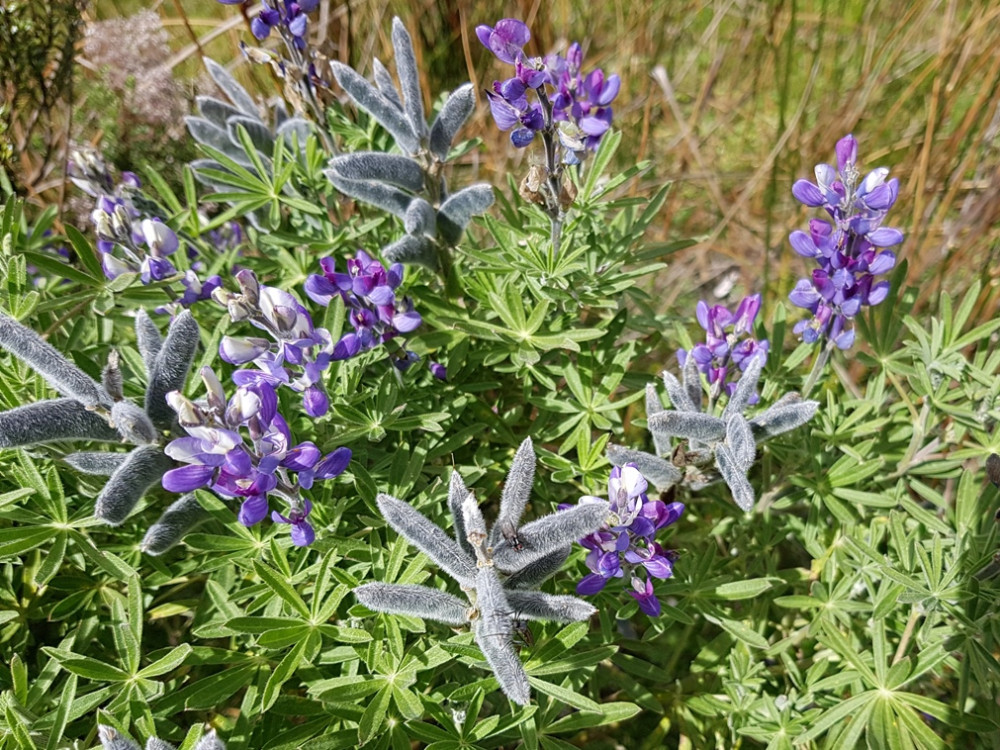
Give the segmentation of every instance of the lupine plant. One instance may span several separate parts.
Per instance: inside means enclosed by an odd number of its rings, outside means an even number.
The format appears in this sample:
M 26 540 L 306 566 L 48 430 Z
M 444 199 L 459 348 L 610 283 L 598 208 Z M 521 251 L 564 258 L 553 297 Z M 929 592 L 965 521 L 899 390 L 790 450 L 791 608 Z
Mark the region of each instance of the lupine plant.
M 735 293 L 705 293 L 664 261 L 693 240 L 653 244 L 647 229 L 673 230 L 658 161 L 622 164 L 631 82 L 595 39 L 547 50 L 521 19 L 470 18 L 470 58 L 486 92 L 466 84 L 432 100 L 413 34 L 399 18 L 387 30 L 390 64 L 352 47 L 330 65 L 319 52 L 321 3 L 266 1 L 216 7 L 245 16 L 244 58 L 271 66 L 285 102 L 263 105 L 268 93 L 242 84 L 245 59 L 203 63 L 220 93 L 199 96 L 187 126 L 201 153 L 174 185 L 150 169 L 115 171 L 93 151 L 74 155 L 69 175 L 94 203 L 87 227 L 7 199 L 0 227 L 0 748 L 239 749 L 673 747 L 997 747 L 1000 442 L 1000 321 L 976 311 L 995 296 L 976 283 L 959 305 L 943 293 L 930 323 L 921 317 L 898 231 L 884 226 L 889 208 L 914 192 L 879 168 L 862 178 L 857 152 L 873 140 L 864 123 L 834 146 L 838 164 L 818 167 L 814 183 L 789 175 L 787 197 L 827 213 L 790 237 L 791 249 L 818 265 L 806 280 L 744 277 Z M 478 125 L 511 133 L 491 162 L 511 165 L 508 178 L 487 185 L 473 161 Z M 670 196 L 675 214 L 688 194 Z

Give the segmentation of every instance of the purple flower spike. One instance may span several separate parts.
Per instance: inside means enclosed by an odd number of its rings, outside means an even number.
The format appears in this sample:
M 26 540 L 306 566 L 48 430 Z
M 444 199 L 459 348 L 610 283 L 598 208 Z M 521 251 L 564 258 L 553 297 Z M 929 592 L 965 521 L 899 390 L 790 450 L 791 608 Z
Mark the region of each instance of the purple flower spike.
M 790 244 L 799 255 L 813 259 L 819 265 L 810 278 L 800 280 L 789 297 L 793 304 L 809 311 L 813 318 L 796 325 L 794 329 L 807 344 L 830 339 L 838 348 L 847 349 L 854 344 L 854 334 L 850 322 L 864 306 L 877 305 L 889 295 L 888 281 L 875 282 L 874 277 L 889 272 L 895 265 L 895 254 L 888 251 L 878 253 L 875 248 L 894 247 L 905 239 L 901 230 L 881 226 L 886 214 L 898 197 L 898 180 L 888 179 L 888 168 L 876 168 L 861 179 L 857 164 L 857 140 L 849 134 L 836 143 L 837 168 L 827 164 L 816 165 L 817 184 L 801 179 L 793 185 L 792 192 L 799 201 L 810 207 L 822 207 L 833 221 L 810 220 L 810 232 L 794 231 L 789 237 Z
M 320 261 L 322 273 L 310 275 L 306 282 L 306 293 L 317 303 L 326 306 L 339 294 L 348 310 L 348 319 L 354 330 L 329 347 L 328 357 L 334 361 L 347 359 L 367 350 L 372 349 L 401 334 L 412 332 L 422 323 L 421 315 L 414 311 L 412 301 L 407 298 L 397 296 L 396 291 L 403 279 L 403 267 L 397 263 L 388 269 L 360 249 L 355 258 L 347 260 L 347 273 L 338 272 L 333 258 L 325 258 Z
M 344 471 L 352 455 L 348 448 L 340 448 L 321 458 L 321 450 L 311 442 L 295 444 L 287 424 L 277 410 L 277 398 L 271 376 L 259 371 L 239 370 L 237 393 L 227 400 L 221 384 L 211 368 L 203 368 L 202 377 L 208 389 L 207 398 L 197 402 L 191 402 L 175 390 L 166 398 L 187 435 L 171 441 L 163 450 L 174 460 L 188 465 L 169 470 L 161 480 L 165 489 L 185 493 L 200 487 L 207 487 L 223 498 L 238 498 L 242 501 L 237 520 L 245 526 L 254 526 L 271 513 L 271 494 L 290 508 L 286 516 L 275 510 L 280 523 L 290 523 L 293 542 L 301 547 L 312 542 L 315 533 L 305 519 L 312 507 L 300 492 L 310 489 L 316 480 L 331 479 Z M 306 398 L 320 398 L 315 392 Z
M 760 352 L 768 353 L 769 344 L 767 340 L 758 341 L 752 338 L 754 324 L 761 305 L 761 294 L 755 294 L 742 299 L 734 313 L 719 304 L 710 308 L 703 300 L 698 302 L 696 308 L 696 318 L 706 334 L 705 342 L 696 344 L 689 352 L 682 350 L 678 351 L 678 359 L 683 368 L 689 354 L 695 360 L 698 369 L 705 377 L 711 387 L 712 398 L 716 398 L 724 391 L 731 394 L 735 387 L 735 382 L 727 382 L 729 375 L 736 374 L 746 368 L 751 357 Z M 749 403 L 757 403 L 758 395 L 754 392 Z
M 648 483 L 633 462 L 613 469 L 609 478 L 608 491 L 610 505 L 608 518 L 604 526 L 580 540 L 580 544 L 589 550 L 585 562 L 591 572 L 578 583 L 576 590 L 580 595 L 593 595 L 602 590 L 611 578 L 622 578 L 630 581 L 629 593 L 637 599 L 643 611 L 653 617 L 660 613 L 660 604 L 653 592 L 652 577 L 663 579 L 672 577 L 675 554 L 656 543 L 654 537 L 657 531 L 677 521 L 683 513 L 684 505 L 676 502 L 668 505 L 658 500 L 650 501 L 646 495 Z M 580 498 L 581 504 L 600 500 L 591 496 Z M 641 567 L 646 573 L 645 583 L 636 573 Z
M 615 74 L 606 76 L 603 70 L 596 69 L 586 73 L 582 70 L 583 54 L 579 44 L 573 42 L 565 57 L 555 54 L 543 58 L 528 58 L 522 49 L 530 39 L 530 32 L 523 23 L 514 19 L 503 19 L 494 27 L 483 25 L 476 28 L 477 36 L 501 61 L 514 66 L 514 76 L 503 81 L 496 81 L 486 93 L 495 122 L 501 131 L 511 131 L 511 143 L 519 149 L 532 144 L 538 133 L 545 133 L 546 143 L 558 144 L 558 148 L 548 150 L 546 167 L 550 173 L 560 170 L 562 165 L 578 164 L 587 150 L 595 150 L 610 127 L 613 117 L 611 105 L 621 90 L 621 78 Z

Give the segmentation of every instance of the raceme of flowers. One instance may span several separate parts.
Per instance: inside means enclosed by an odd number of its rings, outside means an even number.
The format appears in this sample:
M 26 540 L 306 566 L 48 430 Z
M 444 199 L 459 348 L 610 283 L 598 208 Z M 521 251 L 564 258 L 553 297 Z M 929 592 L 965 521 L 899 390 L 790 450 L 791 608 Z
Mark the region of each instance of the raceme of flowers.
M 241 289 L 237 294 L 221 288 L 214 291 L 213 298 L 227 307 L 232 322 L 246 320 L 272 337 L 273 341 L 259 337 L 223 337 L 219 347 L 220 358 L 231 364 L 241 365 L 253 362 L 259 369 L 242 368 L 233 373 L 233 379 L 239 386 L 264 384 L 274 387 L 284 384 L 303 394 L 303 407 L 310 416 L 317 417 L 328 413 L 329 401 L 321 381 L 322 374 L 334 357 L 334 345 L 328 329 L 314 326 L 311 316 L 293 295 L 275 287 L 260 285 L 253 271 L 242 269 L 234 275 Z
M 133 172 L 121 172 L 121 181 L 116 184 L 102 157 L 96 151 L 73 151 L 68 168 L 71 182 L 97 200 L 91 216 L 97 236 L 102 268 L 107 279 L 114 279 L 126 273 L 138 273 L 143 284 L 174 279 L 179 272 L 170 259 L 181 246 L 177 234 L 158 217 L 145 215 L 139 208 L 141 181 Z M 212 291 L 222 283 L 218 276 L 211 276 L 203 282 L 196 272 L 204 266 L 198 260 L 198 249 L 188 243 L 186 251 L 192 267 L 179 279 L 184 289 L 181 297 L 169 305 L 157 308 L 158 312 L 177 312 L 177 306 L 187 307 L 197 301 L 210 299 Z
M 685 507 L 681 502 L 665 503 L 659 500 L 649 500 L 646 494 L 648 484 L 634 462 L 612 468 L 608 484 L 609 516 L 602 527 L 579 540 L 580 544 L 589 550 L 585 563 L 591 572 L 578 583 L 576 590 L 580 595 L 591 595 L 601 591 L 611 578 L 626 579 L 628 593 L 638 601 L 640 608 L 650 616 L 659 616 L 662 607 L 653 590 L 653 578 L 664 579 L 672 576 L 675 553 L 660 546 L 655 540 L 656 532 L 680 519 Z M 581 504 L 605 501 L 593 496 L 585 496 L 580 499 Z M 640 569 L 645 570 L 645 578 L 637 574 Z
M 585 74 L 582 69 L 582 50 L 578 42 L 571 45 L 565 57 L 555 54 L 532 58 L 526 56 L 523 49 L 530 39 L 530 31 L 524 23 L 515 19 L 501 19 L 495 26 L 480 25 L 476 29 L 477 37 L 500 61 L 515 66 L 515 76 L 503 81 L 494 81 L 491 89 L 486 92 L 495 122 L 502 131 L 511 131 L 511 141 L 517 148 L 523 148 L 532 142 L 536 133 L 555 129 L 563 150 L 563 162 L 578 163 L 584 151 L 596 149 L 602 137 L 610 127 L 613 115 L 611 104 L 620 90 L 620 78 L 616 73 L 606 77 L 600 68 Z M 528 92 L 534 90 L 536 101 L 529 100 Z
M 816 183 L 801 179 L 792 186 L 793 195 L 806 206 L 824 208 L 833 220 L 812 219 L 808 231 L 795 230 L 788 239 L 796 252 L 805 257 L 814 259 L 818 266 L 808 278 L 799 281 L 789 297 L 792 303 L 811 312 L 812 318 L 798 322 L 794 329 L 808 344 L 827 338 L 840 349 L 848 349 L 854 344 L 855 332 L 851 322 L 865 306 L 879 304 L 888 296 L 890 284 L 887 280 L 876 281 L 875 277 L 889 272 L 895 265 L 896 255 L 885 248 L 900 244 L 905 236 L 899 229 L 881 226 L 885 216 L 898 197 L 899 183 L 895 178 L 887 180 L 888 168 L 875 168 L 862 179 L 857 163 L 857 140 L 849 134 L 836 143 L 837 167 L 821 163 L 815 167 Z
M 273 521 L 291 525 L 291 540 L 300 547 L 311 544 L 316 534 L 308 519 L 313 504 L 299 492 L 311 488 L 314 482 L 335 478 L 344 471 L 351 458 L 351 449 L 341 447 L 325 455 L 313 442 L 305 441 L 295 445 L 286 421 L 277 410 L 277 396 L 272 385 L 264 380 L 238 386 L 234 395 L 227 400 L 222 386 L 211 367 L 200 370 L 206 389 L 206 399 L 194 403 L 175 390 L 166 397 L 187 436 L 175 439 L 166 446 L 165 453 L 175 460 L 188 465 L 168 471 L 161 481 L 166 490 L 187 493 L 206 486 L 223 498 L 235 498 L 241 501 L 238 519 L 245 526 L 254 526 L 270 514 Z M 288 508 L 284 513 L 271 509 L 270 498 L 281 499 Z
M 340 296 L 346 305 L 349 320 L 354 330 L 345 334 L 333 348 L 332 359 L 337 360 L 345 359 L 385 343 L 399 334 L 413 331 L 422 323 L 421 316 L 414 310 L 412 301 L 408 298 L 397 299 L 395 291 L 402 282 L 404 272 L 402 263 L 394 263 L 388 269 L 360 249 L 355 258 L 347 260 L 345 272 L 337 272 L 334 258 L 327 257 L 321 260 L 322 274 L 311 274 L 304 285 L 307 295 L 320 305 L 327 306 L 334 297 Z
M 703 301 L 699 301 L 696 308 L 697 320 L 706 333 L 706 342 L 697 344 L 689 352 L 682 349 L 678 351 L 679 364 L 683 370 L 688 355 L 692 357 L 709 384 L 712 398 L 717 398 L 724 390 L 730 397 L 736 389 L 736 380 L 728 380 L 735 364 L 739 372 L 746 370 L 751 357 L 762 351 L 765 357 L 770 346 L 767 340 L 757 341 L 751 337 L 740 338 L 746 336 L 752 336 L 754 323 L 761 304 L 761 294 L 744 297 L 734 313 L 719 304 L 711 307 Z M 748 403 L 755 404 L 759 397 L 755 392 Z
M 273 29 L 277 29 L 284 36 L 291 37 L 293 44 L 300 49 L 305 48 L 305 37 L 308 23 L 307 14 L 316 10 L 319 4 L 319 0 L 297 0 L 293 3 L 286 0 L 263 0 L 258 14 L 251 23 L 251 30 L 254 36 L 261 41 L 267 38 Z M 219 1 L 228 4 L 225 0 Z

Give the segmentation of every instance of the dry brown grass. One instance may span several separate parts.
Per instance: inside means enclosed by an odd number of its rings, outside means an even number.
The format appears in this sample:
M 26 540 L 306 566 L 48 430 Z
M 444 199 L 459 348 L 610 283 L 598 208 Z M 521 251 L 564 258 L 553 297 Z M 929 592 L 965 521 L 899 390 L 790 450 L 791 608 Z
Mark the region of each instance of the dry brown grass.
M 678 288 L 711 288 L 728 272 L 736 271 L 741 279 L 733 293 L 765 286 L 783 295 L 807 267 L 787 246 L 787 234 L 809 216 L 789 195 L 792 181 L 809 176 L 814 162 L 831 160 L 834 142 L 848 131 L 859 137 L 863 164 L 890 166 L 903 185 L 892 219 L 908 233 L 901 254 L 910 260 L 910 283 L 920 284 L 921 304 L 932 306 L 941 289 L 959 293 L 976 277 L 987 281 L 980 309 L 983 318 L 996 313 L 998 294 L 998 231 L 1000 220 L 1000 8 L 989 3 L 936 0 L 834 3 L 814 1 L 661 0 L 587 5 L 571 1 L 365 0 L 344 4 L 324 1 L 319 22 L 313 24 L 318 46 L 331 57 L 366 66 L 373 54 L 390 60 L 389 17 L 398 13 L 413 30 L 431 91 L 439 91 L 471 78 L 480 89 L 505 71 L 475 40 L 473 26 L 510 15 L 525 19 L 534 31 L 531 53 L 560 49 L 576 39 L 584 46 L 587 64 L 618 72 L 626 83 L 616 108 L 616 125 L 626 133 L 620 163 L 649 159 L 653 169 L 629 189 L 640 194 L 668 181 L 675 185 L 651 241 L 694 235 L 704 238 L 698 246 L 672 258 L 671 283 L 663 285 L 664 303 L 672 302 Z M 239 59 L 238 41 L 252 40 L 237 10 L 208 0 L 169 0 L 156 5 L 174 39 L 174 64 L 181 75 L 196 76 L 201 51 L 225 60 Z M 525 153 L 512 149 L 481 107 L 468 132 L 486 143 L 469 165 L 487 179 L 526 170 Z M 130 11 L 133 2 L 105 0 L 97 4 L 97 17 Z M 258 74 L 258 85 L 278 91 Z M 680 275 L 693 283 L 673 284 Z

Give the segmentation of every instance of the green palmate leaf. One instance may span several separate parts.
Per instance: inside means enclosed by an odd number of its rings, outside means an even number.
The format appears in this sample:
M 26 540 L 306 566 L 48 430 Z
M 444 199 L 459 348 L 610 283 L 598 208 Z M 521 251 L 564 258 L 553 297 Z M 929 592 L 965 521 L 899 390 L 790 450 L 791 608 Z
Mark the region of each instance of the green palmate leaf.
M 737 581 L 716 586 L 712 593 L 715 598 L 734 601 L 754 598 L 771 589 L 776 581 L 762 578 Z
M 137 676 L 143 678 L 150 678 L 159 676 L 167 673 L 181 666 L 187 658 L 192 653 L 192 648 L 188 643 L 184 643 L 172 649 L 169 653 L 152 663 L 138 671 Z
M 253 568 L 258 575 L 266 583 L 269 588 L 304 618 L 308 619 L 310 615 L 309 609 L 305 602 L 288 581 L 272 568 L 257 561 L 253 561 Z
M 59 648 L 45 647 L 43 651 L 58 662 L 62 667 L 73 674 L 95 680 L 109 682 L 123 682 L 130 679 L 130 675 L 119 668 L 86 656 L 81 655 Z
M 529 675 L 529 681 L 532 686 L 540 692 L 568 705 L 587 711 L 600 712 L 601 709 L 599 704 L 592 700 L 575 692 L 571 689 L 550 683 Z
M 608 702 L 600 705 L 600 712 L 581 711 L 564 717 L 549 725 L 547 732 L 576 732 L 591 727 L 626 721 L 639 714 L 641 710 L 639 706 L 629 702 Z
M 375 695 L 365 708 L 358 726 L 358 735 L 359 743 L 363 745 L 382 732 L 385 722 L 386 714 L 392 694 L 392 688 L 391 684 L 385 684 Z
M 0 557 L 7 557 L 22 554 L 43 544 L 57 534 L 57 529 L 50 527 L 28 527 L 0 529 Z
M 53 717 L 52 725 L 49 731 L 48 741 L 46 745 L 46 750 L 56 750 L 60 745 L 64 731 L 68 723 L 76 694 L 77 678 L 76 674 L 71 674 L 67 679 L 60 694 L 58 705 Z
M 311 634 L 310 636 L 300 639 L 297 645 L 288 652 L 274 669 L 269 677 L 261 696 L 261 712 L 265 712 L 271 708 L 278 699 L 282 686 L 291 678 L 302 662 L 306 654 L 315 647 L 317 635 Z

